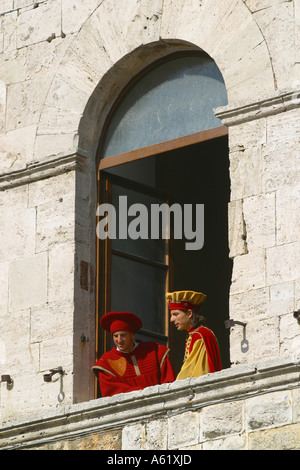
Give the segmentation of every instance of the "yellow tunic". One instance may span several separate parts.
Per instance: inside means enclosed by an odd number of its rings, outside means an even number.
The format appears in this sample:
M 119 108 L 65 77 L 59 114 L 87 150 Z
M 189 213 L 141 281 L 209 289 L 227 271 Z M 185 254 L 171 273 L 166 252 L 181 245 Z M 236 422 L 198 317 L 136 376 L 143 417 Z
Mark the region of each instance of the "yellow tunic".
M 206 348 L 204 342 L 202 338 L 196 340 L 193 346 L 193 348 L 190 354 L 188 352 L 192 336 L 193 335 L 189 334 L 186 345 L 184 362 L 180 371 L 175 380 L 182 380 L 189 377 L 198 377 L 205 374 L 209 373 L 208 359 L 207 354 Z

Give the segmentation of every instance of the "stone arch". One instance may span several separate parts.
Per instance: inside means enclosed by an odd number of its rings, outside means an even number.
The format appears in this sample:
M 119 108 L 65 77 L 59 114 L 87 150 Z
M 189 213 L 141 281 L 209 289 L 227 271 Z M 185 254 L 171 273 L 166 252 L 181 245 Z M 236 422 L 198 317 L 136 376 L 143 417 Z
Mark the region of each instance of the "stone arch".
M 148 2 L 144 3 L 133 0 L 126 2 L 126 6 L 115 8 L 113 0 L 104 0 L 93 12 L 84 23 L 68 48 L 54 76 L 42 109 L 36 135 L 35 154 L 38 159 L 60 154 L 66 154 L 78 151 L 85 155 L 94 156 L 99 133 L 112 101 L 124 86 L 127 80 L 157 58 L 176 50 L 193 49 L 202 49 L 215 60 L 224 78 L 228 94 L 229 105 L 255 100 L 274 91 L 275 87 L 271 60 L 266 42 L 251 13 L 242 0 L 220 0 L 216 2 L 205 0 L 186 3 L 176 0 Z

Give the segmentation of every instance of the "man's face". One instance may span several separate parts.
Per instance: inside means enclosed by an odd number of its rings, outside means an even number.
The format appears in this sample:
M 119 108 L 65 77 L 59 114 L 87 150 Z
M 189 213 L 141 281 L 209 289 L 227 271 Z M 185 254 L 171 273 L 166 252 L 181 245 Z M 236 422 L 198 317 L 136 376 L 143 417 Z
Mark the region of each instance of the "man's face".
M 184 330 L 188 331 L 191 327 L 190 320 L 191 315 L 192 317 L 192 312 L 193 311 L 189 310 L 186 312 L 182 310 L 171 310 L 170 313 L 170 320 L 179 331 Z
M 112 336 L 115 346 L 118 347 L 121 352 L 129 352 L 133 347 L 135 334 L 132 332 L 125 330 L 121 330 L 114 332 Z

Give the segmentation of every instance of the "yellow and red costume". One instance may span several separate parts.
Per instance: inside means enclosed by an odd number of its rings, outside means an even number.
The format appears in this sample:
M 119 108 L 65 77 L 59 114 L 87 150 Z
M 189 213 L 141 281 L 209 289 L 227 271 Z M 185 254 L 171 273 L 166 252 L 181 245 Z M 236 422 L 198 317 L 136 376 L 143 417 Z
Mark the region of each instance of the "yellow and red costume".
M 111 351 L 104 353 L 94 365 L 92 368 L 95 374 L 98 375 L 100 388 L 102 397 L 111 396 L 120 393 L 124 393 L 136 390 L 140 390 L 150 386 L 174 381 L 176 377 L 168 356 L 169 349 L 156 342 L 145 342 L 139 341 L 131 351 L 127 352 L 123 352 L 119 350 L 114 346 Z M 114 331 L 122 330 L 135 331 L 141 328 L 141 320 L 133 314 L 126 312 L 110 312 L 101 318 L 101 326 L 105 329 L 109 330 L 112 335 Z
M 198 328 L 191 328 L 186 341 L 184 361 L 181 369 L 175 380 L 181 380 L 190 377 L 196 377 L 221 370 L 221 362 L 218 343 L 214 333 L 209 329 L 203 326 Z
M 196 377 L 221 370 L 222 368 L 218 342 L 213 332 L 204 326 L 201 326 L 197 328 L 193 327 L 189 329 L 185 347 L 185 353 L 182 367 L 175 380 L 182 380 L 189 377 Z M 166 295 L 169 305 L 169 310 L 191 310 L 198 309 L 199 305 L 206 300 L 206 295 L 200 292 L 188 291 L 175 291 Z

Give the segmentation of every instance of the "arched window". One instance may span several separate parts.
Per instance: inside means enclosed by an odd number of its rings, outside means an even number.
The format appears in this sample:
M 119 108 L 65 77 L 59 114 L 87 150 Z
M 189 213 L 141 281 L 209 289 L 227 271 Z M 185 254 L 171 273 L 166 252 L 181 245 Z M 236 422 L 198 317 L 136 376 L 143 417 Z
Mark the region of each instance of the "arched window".
M 207 314 L 209 325 L 219 338 L 224 367 L 228 362 L 228 348 L 225 336 L 224 321 L 228 316 L 228 295 L 231 267 L 228 255 L 227 232 L 227 206 L 229 199 L 229 182 L 227 130 L 215 116 L 213 109 L 227 104 L 227 94 L 222 76 L 214 61 L 202 52 L 172 56 L 146 70 L 132 81 L 116 102 L 103 133 L 99 149 L 99 164 L 98 179 L 99 183 L 98 242 L 98 319 L 109 310 L 131 310 L 142 318 L 143 328 L 138 335 L 145 340 L 154 340 L 171 347 L 171 359 L 176 370 L 180 369 L 184 347 L 184 338 L 170 327 L 165 295 L 168 290 L 184 289 L 201 290 L 208 295 Z M 168 234 L 163 233 L 161 224 L 157 234 L 157 210 L 160 206 L 169 209 Z M 111 347 L 111 340 L 98 328 L 97 356 Z M 201 224 L 201 208 L 204 209 L 204 224 Z M 107 208 L 111 208 L 110 219 L 108 215 Z M 110 229 L 109 237 L 104 233 Z
M 213 114 L 213 108 L 227 104 L 227 94 L 222 76 L 214 61 L 208 57 L 196 55 L 188 57 L 180 57 L 158 65 L 146 73 L 128 90 L 119 103 L 109 122 L 105 135 L 101 151 L 101 158 L 105 158 L 173 139 L 220 126 L 220 120 Z

